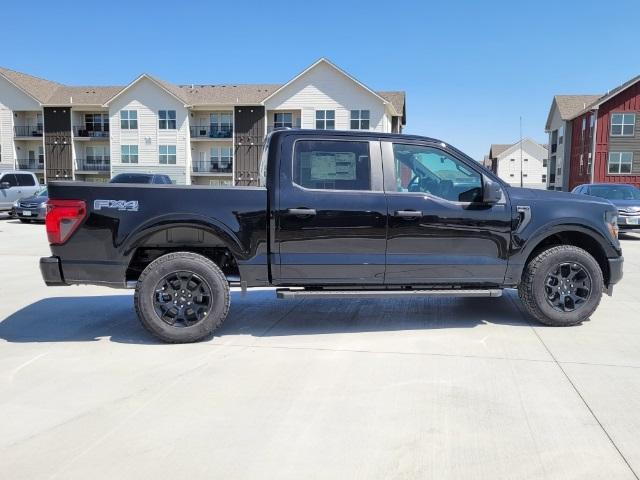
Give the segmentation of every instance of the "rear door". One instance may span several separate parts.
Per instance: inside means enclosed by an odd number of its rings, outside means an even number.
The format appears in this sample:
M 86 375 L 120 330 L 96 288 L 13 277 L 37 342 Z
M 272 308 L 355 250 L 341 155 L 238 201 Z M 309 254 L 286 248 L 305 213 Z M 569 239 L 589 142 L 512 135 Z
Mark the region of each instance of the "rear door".
M 482 204 L 482 169 L 445 146 L 407 142 L 382 142 L 386 191 L 389 213 L 385 284 L 498 284 L 503 282 L 506 271 L 511 228 L 509 206 L 505 193 L 501 203 L 494 205 Z
M 275 212 L 275 251 L 273 269 L 274 281 L 279 284 L 310 285 L 319 284 L 382 284 L 384 279 L 387 210 L 383 187 L 379 142 L 366 139 L 323 138 L 287 136 L 282 144 L 277 205 Z

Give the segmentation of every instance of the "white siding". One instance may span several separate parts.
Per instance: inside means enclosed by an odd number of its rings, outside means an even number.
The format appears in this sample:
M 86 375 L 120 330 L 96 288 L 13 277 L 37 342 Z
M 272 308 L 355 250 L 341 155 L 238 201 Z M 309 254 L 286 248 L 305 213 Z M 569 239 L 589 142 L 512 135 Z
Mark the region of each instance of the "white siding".
M 3 78 L 0 77 L 0 143 L 1 153 L 0 170 L 9 170 L 14 168 L 14 161 L 17 157 L 14 142 L 14 135 L 13 130 L 14 124 L 14 112 L 29 111 L 33 111 L 33 117 L 35 118 L 37 112 L 41 111 L 40 105 L 30 97 L 25 94 Z
M 543 159 L 547 158 L 547 151 L 542 147 L 525 138 L 522 150 L 519 146 L 507 150 L 497 158 L 497 173 L 499 177 L 513 186 L 520 186 L 520 161 L 522 156 L 522 166 L 523 180 L 523 186 L 526 188 L 535 188 L 542 189 L 546 188 L 546 183 L 542 181 L 542 175 L 547 173 L 545 167 L 543 167 Z
M 350 130 L 350 110 L 370 110 L 370 129 L 377 131 L 391 131 L 390 124 L 385 106 L 381 100 L 327 64 L 321 63 L 293 82 L 264 103 L 267 110 L 302 110 L 301 128 L 315 128 L 315 110 L 335 110 L 336 130 Z M 273 119 L 268 117 L 268 124 L 272 123 Z
M 133 171 L 161 173 L 169 174 L 178 183 L 188 183 L 189 176 L 187 175 L 191 162 L 191 154 L 188 124 L 188 112 L 182 103 L 151 81 L 143 78 L 114 100 L 109 106 L 110 126 L 110 142 L 112 175 L 125 171 Z M 159 130 L 158 125 L 158 110 L 175 110 L 177 130 Z M 137 110 L 138 130 L 120 130 L 120 110 Z M 159 145 L 176 145 L 176 165 L 159 165 Z M 138 164 L 121 164 L 121 145 L 134 144 L 138 145 Z

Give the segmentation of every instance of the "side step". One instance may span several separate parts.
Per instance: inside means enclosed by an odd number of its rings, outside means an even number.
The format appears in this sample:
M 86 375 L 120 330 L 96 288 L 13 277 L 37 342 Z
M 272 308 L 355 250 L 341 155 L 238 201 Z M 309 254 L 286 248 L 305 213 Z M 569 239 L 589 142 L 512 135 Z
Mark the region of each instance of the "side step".
M 437 296 L 460 297 L 498 297 L 502 296 L 502 289 L 437 289 L 409 290 L 386 290 L 382 289 L 376 290 L 315 290 L 293 289 L 276 289 L 277 299 L 319 298 L 362 298 L 407 297 L 430 297 Z

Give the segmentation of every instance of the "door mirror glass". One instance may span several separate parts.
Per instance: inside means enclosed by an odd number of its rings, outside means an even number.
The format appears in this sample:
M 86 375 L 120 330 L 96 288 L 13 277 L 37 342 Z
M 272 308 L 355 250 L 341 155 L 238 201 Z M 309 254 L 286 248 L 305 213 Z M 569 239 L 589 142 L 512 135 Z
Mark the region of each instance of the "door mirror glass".
M 7 189 L 11 187 L 10 183 L 8 182 L 0 182 L 0 189 Z
M 499 183 L 494 181 L 487 176 L 483 176 L 483 203 L 490 204 L 495 204 L 499 202 L 502 198 L 502 190 Z

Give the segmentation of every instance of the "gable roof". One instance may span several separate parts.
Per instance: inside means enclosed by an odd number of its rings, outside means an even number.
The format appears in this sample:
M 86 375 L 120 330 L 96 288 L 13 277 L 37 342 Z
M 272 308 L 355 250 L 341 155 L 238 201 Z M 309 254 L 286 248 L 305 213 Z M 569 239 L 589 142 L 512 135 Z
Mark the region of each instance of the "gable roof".
M 15 86 L 20 90 L 41 104 L 58 88 L 62 86 L 62 84 L 5 68 L 0 68 L 0 75 Z
M 590 95 L 555 95 L 550 108 L 545 126 L 545 130 L 550 130 L 552 116 L 555 107 L 557 109 L 561 119 L 564 121 L 572 119 L 576 114 L 584 109 L 602 96 L 600 95 L 588 94 Z
M 605 94 L 600 96 L 589 104 L 584 107 L 579 111 L 574 113 L 571 119 L 575 118 L 590 110 L 598 107 L 612 98 L 634 85 L 640 81 L 640 74 L 616 87 Z
M 188 106 L 186 99 L 182 97 L 183 92 L 177 86 L 164 81 L 145 73 L 143 73 L 130 83 L 108 99 L 108 100 L 104 102 L 104 106 L 108 106 L 112 101 L 141 81 L 145 79 L 150 81 L 160 88 L 164 90 L 180 102 Z
M 488 157 L 491 159 L 495 158 L 512 146 L 514 144 L 491 144 L 489 153 Z
M 488 157 L 490 159 L 495 159 L 500 156 L 506 154 L 510 153 L 518 149 L 521 144 L 522 143 L 523 147 L 525 143 L 528 143 L 535 147 L 545 150 L 548 150 L 548 145 L 539 143 L 528 137 L 526 137 L 519 141 L 512 144 L 492 144 L 490 150 Z
M 147 79 L 188 107 L 203 106 L 259 105 L 311 69 L 322 62 L 330 66 L 372 94 L 388 106 L 394 115 L 402 117 L 402 125 L 406 124 L 406 100 L 404 91 L 394 91 L 374 92 L 363 84 L 323 57 L 286 84 L 232 84 L 210 85 L 176 85 L 144 73 L 125 86 L 69 86 L 0 67 L 0 75 L 43 106 L 72 106 L 76 105 L 105 106 L 143 79 Z
M 402 115 L 402 112 L 398 112 L 393 104 L 352 76 L 334 64 L 326 58 L 322 57 L 286 83 L 284 84 L 272 93 L 263 99 L 263 102 L 265 102 L 315 68 L 319 65 L 324 64 L 332 68 L 347 78 L 378 99 L 384 104 L 389 104 L 396 113 L 396 115 Z

